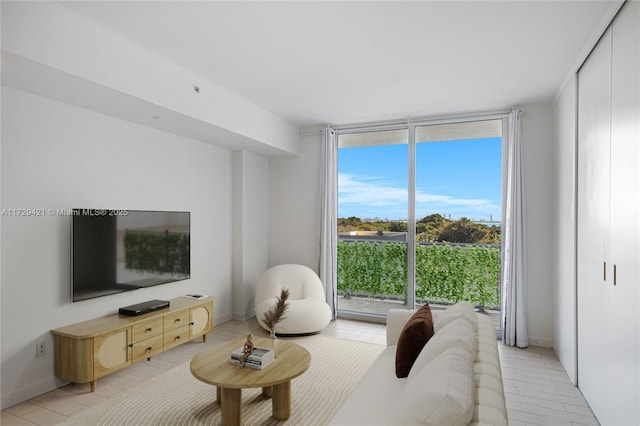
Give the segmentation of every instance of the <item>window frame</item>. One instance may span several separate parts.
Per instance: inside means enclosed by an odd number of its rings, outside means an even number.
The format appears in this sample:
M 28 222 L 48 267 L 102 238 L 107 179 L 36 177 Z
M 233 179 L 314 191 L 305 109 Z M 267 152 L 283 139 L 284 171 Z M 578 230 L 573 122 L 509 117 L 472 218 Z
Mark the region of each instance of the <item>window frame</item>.
M 506 183 L 507 147 L 509 135 L 509 117 L 510 111 L 493 112 L 476 114 L 414 119 L 408 118 L 406 120 L 332 126 L 338 141 L 340 135 L 398 130 L 408 130 L 408 145 L 407 220 L 407 283 L 406 310 L 415 309 L 415 289 L 416 285 L 415 276 L 416 224 L 415 200 L 416 180 L 416 143 L 415 136 L 417 127 L 447 124 L 458 124 L 472 122 L 502 120 L 502 154 L 501 165 L 502 173 L 501 192 L 502 228 L 504 229 L 506 190 Z M 341 310 L 336 305 L 336 317 L 377 322 L 382 322 L 386 320 L 386 315 L 363 312 L 356 312 Z M 504 250 L 504 241 L 501 241 L 501 250 Z M 499 283 L 500 292 L 502 293 L 502 283 Z M 338 159 L 340 148 L 338 145 Z

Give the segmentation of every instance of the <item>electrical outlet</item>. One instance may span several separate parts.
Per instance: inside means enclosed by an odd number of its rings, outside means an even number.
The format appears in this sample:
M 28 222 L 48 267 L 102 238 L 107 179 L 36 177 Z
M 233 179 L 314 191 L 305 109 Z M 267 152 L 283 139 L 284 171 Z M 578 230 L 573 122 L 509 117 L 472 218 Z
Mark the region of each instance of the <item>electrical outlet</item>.
M 36 357 L 42 357 L 46 355 L 46 346 L 45 342 L 41 342 L 36 344 Z

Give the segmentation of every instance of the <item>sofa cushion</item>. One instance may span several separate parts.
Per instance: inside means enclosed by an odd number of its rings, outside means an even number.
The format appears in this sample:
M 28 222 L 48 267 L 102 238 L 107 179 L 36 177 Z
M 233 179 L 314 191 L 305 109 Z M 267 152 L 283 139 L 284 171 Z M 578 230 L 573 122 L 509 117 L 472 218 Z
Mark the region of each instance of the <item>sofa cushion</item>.
M 415 361 L 408 376 L 408 381 L 412 381 L 415 376 L 432 361 L 443 352 L 454 347 L 459 347 L 467 351 L 471 358 L 472 362 L 475 360 L 477 345 L 476 335 L 471 324 L 463 318 L 458 318 L 437 331 L 432 338 L 427 342 Z
M 405 325 L 398 340 L 395 365 L 396 375 L 399 378 L 407 377 L 416 359 L 425 345 L 434 334 L 431 311 L 428 302 L 415 312 Z
M 449 425 L 461 426 L 466 425 L 472 420 L 475 406 L 474 401 L 474 383 L 473 364 L 469 352 L 460 347 L 453 347 L 441 353 L 416 375 L 414 380 L 408 380 L 394 410 L 394 419 L 396 424 Z
M 450 322 L 459 318 L 463 318 L 471 323 L 475 332 L 478 330 L 478 322 L 474 307 L 469 302 L 459 302 L 450 306 L 443 312 L 439 315 L 433 325 L 435 333 L 436 332 Z
M 367 426 L 380 425 L 384 426 L 394 424 L 394 420 L 390 415 L 392 414 L 389 408 L 403 391 L 407 379 L 397 379 L 393 368 L 395 360 L 396 346 L 392 345 L 385 348 L 381 354 L 350 394 L 329 423 L 329 425 L 342 426 Z M 323 395 L 322 398 L 338 398 L 342 390 L 338 390 L 330 395 Z

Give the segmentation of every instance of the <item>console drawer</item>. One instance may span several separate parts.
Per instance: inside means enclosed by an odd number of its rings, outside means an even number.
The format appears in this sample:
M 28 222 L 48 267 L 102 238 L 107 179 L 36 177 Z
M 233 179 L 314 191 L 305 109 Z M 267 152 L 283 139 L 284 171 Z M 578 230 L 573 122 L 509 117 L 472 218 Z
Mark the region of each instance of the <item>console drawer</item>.
M 180 311 L 173 313 L 168 314 L 164 316 L 164 331 L 172 330 L 189 324 L 189 309 L 186 310 Z
M 157 335 L 146 340 L 138 342 L 133 344 L 132 349 L 132 362 L 134 363 L 151 357 L 159 353 L 163 352 L 163 335 Z
M 137 323 L 132 326 L 132 342 L 136 343 L 154 336 L 161 335 L 163 332 L 163 317 L 157 317 L 143 322 Z
M 164 333 L 164 346 L 165 350 L 186 342 L 189 340 L 189 326 L 188 324 L 178 328 L 174 329 Z

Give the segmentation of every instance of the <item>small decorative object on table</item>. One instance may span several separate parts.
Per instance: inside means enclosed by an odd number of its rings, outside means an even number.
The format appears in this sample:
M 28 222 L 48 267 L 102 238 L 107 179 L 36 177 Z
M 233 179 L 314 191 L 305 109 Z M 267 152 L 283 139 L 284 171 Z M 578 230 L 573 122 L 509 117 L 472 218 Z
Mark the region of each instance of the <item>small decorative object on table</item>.
M 289 296 L 289 292 L 287 288 L 282 288 L 280 296 L 276 300 L 276 302 L 273 308 L 263 314 L 263 320 L 269 329 L 270 331 L 270 345 L 274 352 L 274 356 L 277 357 L 277 340 L 275 332 L 275 327 L 277 323 L 286 318 L 284 315 L 287 309 L 287 300 Z
M 269 349 L 264 348 L 254 347 L 251 334 L 249 334 L 245 343 L 242 348 L 238 348 L 231 353 L 231 363 L 256 369 L 263 369 L 273 361 L 275 357 L 274 355 L 274 351 Z
M 244 366 L 244 364 L 248 357 L 252 354 L 254 349 L 254 345 L 252 341 L 252 335 L 248 333 L 247 338 L 247 339 L 243 347 L 242 354 L 239 359 L 242 365 Z M 232 353 L 232 357 L 233 359 L 233 355 Z

